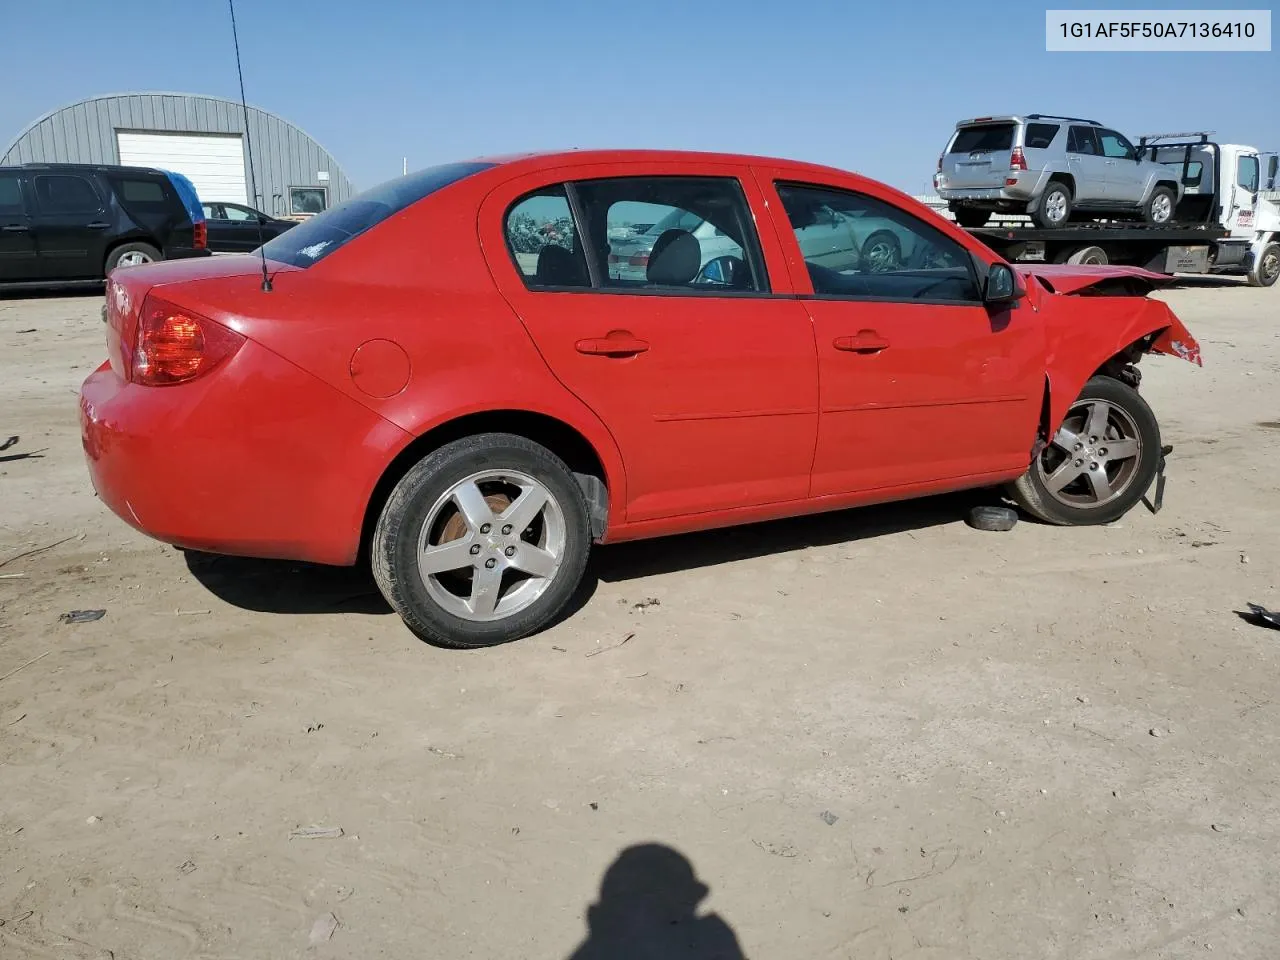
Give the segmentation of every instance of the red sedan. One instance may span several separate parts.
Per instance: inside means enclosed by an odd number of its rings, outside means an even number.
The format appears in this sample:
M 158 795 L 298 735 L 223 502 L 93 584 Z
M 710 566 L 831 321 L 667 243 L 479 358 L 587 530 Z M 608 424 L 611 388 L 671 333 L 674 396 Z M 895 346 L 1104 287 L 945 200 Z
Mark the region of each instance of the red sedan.
M 1014 267 L 904 194 L 851 173 L 803 163 L 731 155 L 585 150 L 458 163 L 406 175 L 328 211 L 266 243 L 264 254 L 154 264 L 113 273 L 106 294 L 108 360 L 84 382 L 80 402 L 89 472 L 101 497 L 122 519 L 155 538 L 195 550 L 353 565 L 366 549 L 384 596 L 420 637 L 469 648 L 524 637 L 556 618 L 581 580 L 590 546 L 1002 483 L 1028 512 L 1055 524 L 1107 523 L 1125 514 L 1149 488 L 1162 454 L 1158 422 L 1137 391 L 1137 360 L 1152 350 L 1199 362 L 1199 347 L 1164 303 L 1145 297 L 1157 277 L 1132 267 Z M 612 246 L 660 221 L 673 224 L 650 246 L 641 271 L 610 271 Z M 868 232 L 895 256 L 869 256 Z

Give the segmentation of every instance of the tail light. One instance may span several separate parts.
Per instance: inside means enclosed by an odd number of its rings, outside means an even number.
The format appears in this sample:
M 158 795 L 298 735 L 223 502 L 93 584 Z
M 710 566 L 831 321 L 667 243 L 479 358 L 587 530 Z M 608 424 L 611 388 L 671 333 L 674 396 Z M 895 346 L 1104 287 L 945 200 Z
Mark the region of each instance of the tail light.
M 940 153 L 937 163 L 937 172 L 941 172 L 943 168 L 944 157 Z
M 131 380 L 139 384 L 153 386 L 173 385 L 193 380 L 209 372 L 237 351 L 246 340 L 241 335 L 194 312 L 155 296 L 148 296 L 142 308 L 131 365 Z
M 1021 146 L 1017 146 L 1013 148 L 1010 159 L 1010 170 L 1027 170 L 1028 166 Z
M 207 224 L 204 220 L 193 224 L 193 247 L 196 249 L 206 249 L 208 240 L 207 233 Z
M 630 256 L 627 263 L 631 266 L 647 267 L 649 260 L 649 253 L 643 253 Z

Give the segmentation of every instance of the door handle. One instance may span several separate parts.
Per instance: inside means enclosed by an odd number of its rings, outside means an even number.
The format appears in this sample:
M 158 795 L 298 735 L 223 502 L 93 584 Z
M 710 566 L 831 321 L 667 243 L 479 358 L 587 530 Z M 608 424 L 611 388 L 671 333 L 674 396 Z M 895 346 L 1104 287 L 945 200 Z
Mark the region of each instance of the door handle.
M 109 223 L 100 221 L 97 221 L 86 224 L 86 228 L 91 229 L 105 229 L 109 227 Z
M 597 355 L 615 357 L 622 357 L 635 355 L 647 351 L 650 346 L 648 342 L 634 337 L 625 332 L 618 332 L 602 338 L 593 338 L 576 341 L 575 348 L 578 352 L 589 355 Z
M 872 354 L 877 353 L 889 347 L 889 342 L 881 337 L 874 330 L 864 330 L 853 336 L 846 336 L 836 337 L 833 341 L 833 346 L 836 350 L 864 354 Z
M 28 226 L 21 224 L 9 224 L 0 228 L 4 232 L 9 232 L 13 233 L 22 232 L 28 232 L 31 230 Z

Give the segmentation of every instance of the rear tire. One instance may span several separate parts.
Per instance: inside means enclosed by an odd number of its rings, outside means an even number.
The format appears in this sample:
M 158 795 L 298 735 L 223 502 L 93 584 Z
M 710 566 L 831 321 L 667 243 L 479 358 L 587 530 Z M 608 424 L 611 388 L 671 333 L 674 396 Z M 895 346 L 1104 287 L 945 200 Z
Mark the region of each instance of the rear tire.
M 1176 197 L 1174 191 L 1167 187 L 1156 187 L 1148 198 L 1143 208 L 1143 219 L 1148 223 L 1164 225 L 1173 222 Z
M 1073 203 L 1073 196 L 1070 187 L 1062 181 L 1053 180 L 1049 183 L 1034 210 L 1030 215 L 1036 225 L 1043 228 L 1057 228 L 1066 225 L 1070 219 Z
M 1089 380 L 1071 407 L 1059 431 L 1025 474 L 1010 486 L 1008 493 L 1025 512 L 1054 525 L 1089 525 L 1109 523 L 1119 519 L 1141 500 L 1155 477 L 1161 454 L 1161 439 L 1157 419 L 1143 398 L 1133 389 L 1110 377 L 1096 376 Z
M 163 256 L 159 250 L 150 244 L 137 242 L 123 244 L 113 249 L 108 253 L 104 267 L 104 273 L 109 275 L 114 269 L 145 264 L 162 260 Z
M 409 470 L 393 490 L 376 524 L 371 543 L 372 572 L 382 594 L 415 634 L 434 645 L 455 648 L 485 647 L 519 639 L 544 628 L 563 611 L 582 579 L 591 545 L 587 507 L 581 488 L 564 462 L 545 448 L 515 434 L 490 433 L 464 438 L 435 450 Z
M 989 222 L 991 214 L 988 210 L 961 207 L 953 210 L 956 221 L 961 227 L 970 228 L 979 228 L 984 226 Z
M 1272 243 L 1264 247 L 1247 276 L 1248 285 L 1258 287 L 1269 287 L 1275 284 L 1280 277 L 1280 243 Z

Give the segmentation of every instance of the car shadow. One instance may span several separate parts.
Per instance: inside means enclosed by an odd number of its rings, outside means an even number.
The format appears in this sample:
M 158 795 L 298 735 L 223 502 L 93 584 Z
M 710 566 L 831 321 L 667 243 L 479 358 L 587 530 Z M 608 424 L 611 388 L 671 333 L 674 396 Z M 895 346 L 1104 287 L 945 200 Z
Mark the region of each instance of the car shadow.
M 1247 280 L 1241 276 L 1209 275 L 1174 275 L 1173 282 L 1165 285 L 1160 289 L 1184 289 L 1207 288 L 1237 287 L 1243 289 L 1249 288 Z
M 589 603 L 600 583 L 615 583 L 844 542 L 851 542 L 940 525 L 963 518 L 972 506 L 996 502 L 995 492 L 978 490 L 648 540 L 629 542 L 597 548 L 580 586 L 555 622 L 568 620 Z M 256 612 L 286 614 L 358 613 L 376 616 L 393 612 L 379 591 L 367 563 L 352 567 L 335 567 L 297 562 L 223 556 L 184 550 L 185 561 L 193 577 L 212 594 L 233 606 Z
M 998 503 L 998 495 L 992 491 L 976 490 L 798 517 L 663 538 L 622 543 L 598 549 L 593 558 L 593 572 L 603 582 L 612 583 L 840 543 L 847 543 L 930 527 L 962 519 L 973 505 Z
M 92 281 L 82 284 L 76 284 L 65 286 L 45 286 L 26 288 L 0 286 L 0 302 L 5 301 L 56 299 L 72 297 L 81 298 L 94 297 L 101 298 L 104 294 L 104 281 Z

